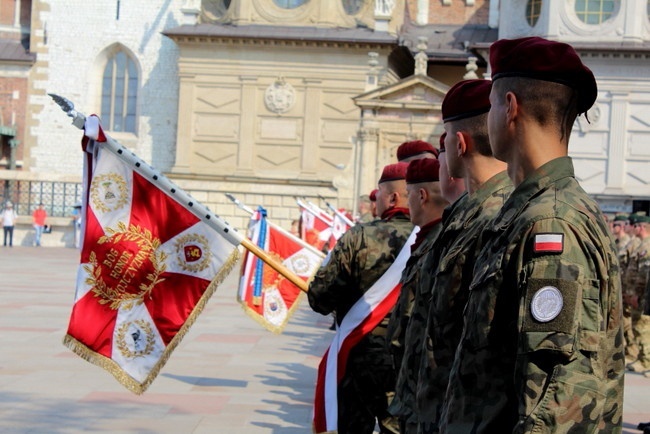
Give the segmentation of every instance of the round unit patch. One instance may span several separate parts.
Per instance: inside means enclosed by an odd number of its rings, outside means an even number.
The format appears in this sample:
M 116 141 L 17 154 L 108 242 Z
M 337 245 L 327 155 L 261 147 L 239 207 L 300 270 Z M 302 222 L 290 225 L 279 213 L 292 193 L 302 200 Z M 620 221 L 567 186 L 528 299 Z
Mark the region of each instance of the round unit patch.
M 563 304 L 563 298 L 561 293 L 557 288 L 550 286 L 545 286 L 538 290 L 534 295 L 531 301 L 531 312 L 533 317 L 540 322 L 548 322 L 556 318 L 562 310 Z

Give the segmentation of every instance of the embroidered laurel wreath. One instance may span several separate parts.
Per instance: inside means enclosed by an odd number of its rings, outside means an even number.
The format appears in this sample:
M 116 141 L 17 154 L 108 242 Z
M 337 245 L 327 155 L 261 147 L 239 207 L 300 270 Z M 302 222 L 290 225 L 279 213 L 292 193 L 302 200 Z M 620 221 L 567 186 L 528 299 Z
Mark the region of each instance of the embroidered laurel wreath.
M 165 272 L 167 255 L 163 252 L 158 250 L 160 246 L 160 240 L 154 237 L 150 231 L 135 225 L 126 226 L 124 222 L 119 222 L 116 230 L 109 228 L 105 229 L 107 234 L 98 239 L 97 246 L 106 244 L 101 252 L 105 258 L 98 259 L 98 255 L 93 250 L 89 256 L 89 264 L 83 266 L 88 275 L 85 282 L 89 286 L 100 304 L 110 304 L 111 309 L 116 310 L 120 308 L 130 309 L 136 304 L 141 304 L 145 296 L 152 291 L 155 285 L 163 281 L 159 276 Z M 134 285 L 138 285 L 138 290 L 132 293 Z M 146 273 L 143 278 L 139 275 Z
M 155 336 L 149 323 L 144 320 L 137 320 L 132 323 L 128 322 L 123 323 L 119 328 L 117 332 L 116 346 L 122 355 L 126 358 L 144 357 L 148 355 L 153 351 L 155 344 Z M 146 345 L 144 349 L 139 349 L 136 340 L 133 335 L 141 336 L 141 330 L 146 336 Z M 135 328 L 135 332 L 130 334 L 133 339 L 133 351 L 130 347 L 126 340 L 126 336 L 132 324 Z

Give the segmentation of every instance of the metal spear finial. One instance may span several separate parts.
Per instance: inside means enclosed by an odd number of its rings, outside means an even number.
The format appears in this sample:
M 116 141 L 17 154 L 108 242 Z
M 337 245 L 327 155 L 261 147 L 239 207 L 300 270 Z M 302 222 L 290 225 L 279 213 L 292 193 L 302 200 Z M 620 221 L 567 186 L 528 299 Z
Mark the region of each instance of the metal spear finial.
M 61 108 L 67 115 L 73 119 L 72 124 L 78 128 L 83 129 L 85 122 L 85 116 L 74 109 L 74 105 L 71 101 L 66 98 L 52 93 L 47 93 Z

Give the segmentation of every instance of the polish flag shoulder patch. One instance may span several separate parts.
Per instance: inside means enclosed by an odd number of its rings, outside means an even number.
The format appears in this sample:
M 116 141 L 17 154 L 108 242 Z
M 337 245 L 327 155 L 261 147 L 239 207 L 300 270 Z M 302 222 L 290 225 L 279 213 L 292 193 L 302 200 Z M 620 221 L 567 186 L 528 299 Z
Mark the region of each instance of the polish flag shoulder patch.
M 535 236 L 533 250 L 536 253 L 562 253 L 564 246 L 564 233 L 546 233 L 544 234 L 536 234 Z

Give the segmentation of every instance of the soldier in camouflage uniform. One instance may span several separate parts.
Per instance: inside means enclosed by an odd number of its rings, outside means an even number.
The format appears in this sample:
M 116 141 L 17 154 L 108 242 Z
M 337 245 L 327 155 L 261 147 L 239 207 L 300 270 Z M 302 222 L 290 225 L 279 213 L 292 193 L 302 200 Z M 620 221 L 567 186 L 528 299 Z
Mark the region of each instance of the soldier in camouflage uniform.
M 624 287 L 624 299 L 626 299 L 631 311 L 632 329 L 633 334 L 632 338 L 638 350 L 636 360 L 627 365 L 628 370 L 650 374 L 650 321 L 648 301 L 646 292 L 648 287 L 650 268 L 650 218 L 646 216 L 640 216 L 635 219 L 634 228 L 635 235 L 640 241 L 639 247 L 631 254 L 625 274 Z
M 637 278 L 636 256 L 641 243 L 641 238 L 637 236 L 639 231 L 635 225 L 639 216 L 638 214 L 633 214 L 628 217 L 625 234 L 630 237 L 626 244 L 621 246 L 621 250 L 619 250 L 619 258 L 621 258 L 621 277 L 623 288 L 623 313 L 626 363 L 629 365 L 637 360 L 639 356 L 639 348 L 635 330 L 637 322 L 641 315 L 641 310 L 638 305 L 638 293 L 639 291 L 634 282 Z M 631 267 L 630 263 L 634 263 Z
M 419 433 L 430 433 L 437 432 L 450 369 L 463 325 L 463 311 L 468 295 L 472 272 L 478 251 L 477 238 L 481 230 L 499 210 L 512 190 L 512 184 L 506 172 L 506 164 L 494 158 L 490 147 L 487 130 L 487 113 L 490 107 L 489 98 L 491 82 L 487 80 L 467 80 L 457 84 L 449 90 L 442 104 L 442 114 L 446 132 L 445 149 L 441 156 L 446 159 L 450 175 L 464 180 L 469 194 L 463 196 L 445 211 L 442 231 L 426 266 L 432 272 L 429 281 L 431 297 L 425 332 L 426 351 L 419 370 L 417 389 L 417 411 L 419 418 Z
M 372 203 L 370 199 L 369 195 L 360 195 L 358 205 L 358 210 L 359 214 L 356 223 L 367 223 L 375 219 L 372 213 Z
M 411 222 L 420 227 L 415 243 L 411 248 L 411 255 L 403 271 L 401 279 L 402 286 L 399 298 L 392 313 L 387 330 L 387 338 L 397 376 L 395 395 L 389 407 L 389 412 L 399 418 L 401 434 L 415 434 L 417 430 L 417 421 L 414 411 L 414 394 L 415 384 L 410 377 L 410 363 L 402 363 L 403 356 L 412 357 L 412 352 L 405 344 L 406 332 L 411 330 L 410 320 L 413 313 L 414 304 L 422 291 L 419 286 L 423 281 L 429 282 L 429 270 L 423 266 L 423 261 L 432 249 L 439 232 L 442 213 L 448 204 L 441 194 L 439 178 L 439 163 L 437 159 L 418 159 L 410 162 L 406 178 Z M 427 294 L 430 287 L 425 287 Z
M 575 178 L 571 159 L 567 156 L 570 131 L 578 114 L 586 112 L 597 99 L 596 79 L 571 46 L 536 37 L 496 41 L 489 50 L 493 81 L 488 126 L 491 147 L 496 158 L 508 162 L 508 174 L 516 187 L 501 210 L 481 234 L 482 248 L 474 268 L 460 342 L 451 369 L 440 429 L 444 433 L 525 433 L 544 432 L 607 433 L 620 432 L 622 428 L 624 369 L 621 287 L 616 249 L 599 207 L 580 186 Z
M 399 163 L 385 166 L 379 182 L 376 202 L 380 220 L 355 225 L 341 237 L 312 280 L 307 294 L 311 308 L 325 316 L 335 311 L 339 326 L 349 310 L 362 296 L 388 269 L 400 252 L 413 229 L 408 213 L 405 177 L 408 164 Z M 397 422 L 387 411 L 388 400 L 394 392 L 395 376 L 385 337 L 388 317 L 350 350 L 345 373 L 338 386 L 338 434 L 359 434 L 372 433 L 377 421 L 383 433 L 399 433 Z
M 625 231 L 626 226 L 629 222 L 627 215 L 618 215 L 614 217 L 613 224 L 612 234 L 614 238 L 617 251 L 619 256 L 619 260 L 622 270 L 624 270 L 627 264 L 627 253 L 626 249 L 627 245 L 631 238 Z

